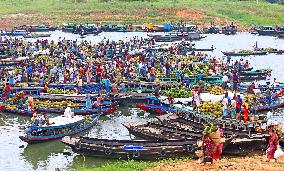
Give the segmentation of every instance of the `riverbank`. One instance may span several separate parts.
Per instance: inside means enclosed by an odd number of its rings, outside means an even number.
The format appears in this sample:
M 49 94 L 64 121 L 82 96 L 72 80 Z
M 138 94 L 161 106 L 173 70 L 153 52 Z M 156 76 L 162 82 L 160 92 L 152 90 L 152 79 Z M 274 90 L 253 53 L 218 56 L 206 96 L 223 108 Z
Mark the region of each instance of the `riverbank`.
M 130 161 L 122 162 L 122 161 L 105 165 L 94 169 L 88 168 L 81 168 L 77 171 L 109 171 L 113 170 L 120 171 L 135 171 L 139 170 L 148 171 L 204 171 L 208 170 L 212 171 L 225 170 L 258 170 L 267 171 L 265 170 L 274 171 L 278 171 L 283 169 L 284 165 L 284 157 L 280 158 L 277 163 L 275 162 L 265 162 L 265 155 L 261 154 L 255 154 L 245 157 L 237 157 L 231 158 L 225 157 L 220 160 L 215 162 L 213 165 L 209 164 L 198 164 L 196 160 L 187 159 L 177 160 L 167 160 L 160 162 L 142 162 Z
M 161 0 L 139 1 L 117 0 L 84 0 L 84 2 L 80 2 L 72 0 L 67 0 L 63 1 L 59 0 L 22 0 L 20 1 L 2 1 L 0 12 L 0 26 L 5 29 L 9 29 L 16 25 L 27 24 L 32 24 L 47 23 L 52 24 L 75 23 L 103 23 L 140 24 L 150 22 L 159 24 L 172 22 L 176 23 L 181 21 L 192 24 L 196 24 L 202 27 L 208 27 L 212 21 L 219 25 L 224 25 L 235 21 L 241 30 L 246 30 L 252 25 L 284 25 L 284 5 L 273 4 L 260 0 L 258 4 L 254 1 L 226 1 L 216 0 L 212 1 L 200 0 Z

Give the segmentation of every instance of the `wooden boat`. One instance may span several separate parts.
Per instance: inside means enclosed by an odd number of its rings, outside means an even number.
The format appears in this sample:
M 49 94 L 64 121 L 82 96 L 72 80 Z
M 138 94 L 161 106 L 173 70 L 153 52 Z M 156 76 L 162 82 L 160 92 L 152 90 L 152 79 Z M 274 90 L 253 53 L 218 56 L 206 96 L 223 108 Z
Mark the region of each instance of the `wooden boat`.
M 253 71 L 242 71 L 240 74 L 240 79 L 241 81 L 248 80 L 264 80 L 266 78 L 266 74 L 272 71 L 270 70 L 257 70 Z
M 29 117 L 33 116 L 31 111 L 29 111 L 26 109 L 18 109 L 12 110 L 14 109 L 5 108 L 5 106 L 1 106 L 0 108 L 2 109 L 0 111 L 4 113 L 11 114 L 19 115 L 23 116 L 27 116 Z
M 214 51 L 214 48 L 193 48 L 191 49 L 188 50 L 195 51 Z
M 73 33 L 75 30 L 77 25 L 75 24 L 70 23 L 68 24 L 64 24 L 62 27 L 62 32 L 64 32 Z
M 22 25 L 17 27 L 16 28 L 16 29 L 20 29 L 25 30 L 29 32 L 45 32 L 54 31 L 58 28 L 56 26 L 44 25 Z
M 191 123 L 187 121 L 187 122 L 183 123 L 177 120 L 173 119 L 174 120 L 167 120 L 166 122 L 158 123 L 150 123 L 139 125 L 123 124 L 128 129 L 130 133 L 138 137 L 151 140 L 160 140 L 158 141 L 177 139 L 183 140 L 184 139 L 193 139 L 200 140 L 202 136 L 203 129 L 195 129 L 197 128 L 192 129 Z M 227 134 L 230 132 L 226 128 L 224 134 L 227 138 L 224 145 L 223 150 L 224 154 L 245 155 L 254 150 L 265 149 L 267 145 L 266 140 L 265 142 L 262 138 L 265 136 L 253 134 L 251 135 L 247 132 L 246 137 L 243 133 L 243 130 L 235 131 L 238 138 L 234 139 L 233 138 L 232 134 Z
M 64 114 L 65 109 L 61 109 L 57 108 L 59 109 L 45 108 L 40 108 L 36 110 L 37 112 L 42 113 L 49 113 L 60 114 Z M 71 111 L 75 114 L 73 115 L 90 115 L 98 112 L 98 110 L 81 109 L 75 109 Z M 101 110 L 103 116 L 104 115 L 110 114 L 116 111 L 116 108 L 103 107 Z
M 160 42 L 170 42 L 184 40 L 200 40 L 206 37 L 207 36 L 202 36 L 202 35 L 196 32 L 175 32 L 177 33 L 173 33 L 165 35 L 151 35 L 150 37 L 154 39 L 155 41 Z
M 50 37 L 51 35 L 52 34 L 47 34 L 41 33 L 43 34 L 37 33 L 33 33 L 31 34 L 23 35 L 24 38 L 33 38 L 46 37 Z
M 216 34 L 220 33 L 221 30 L 217 27 L 213 26 L 211 26 L 206 29 L 204 29 L 204 33 L 207 34 Z
M 255 51 L 266 51 L 267 53 L 278 54 L 283 54 L 284 52 L 284 50 L 272 48 L 255 48 Z
M 60 116 L 48 119 L 51 124 L 52 125 L 45 125 L 41 126 L 32 124 L 28 126 L 26 130 L 25 131 L 26 136 L 20 136 L 20 139 L 28 143 L 38 143 L 62 138 L 66 136 L 69 136 L 77 134 L 86 130 L 90 128 L 95 125 L 95 124 L 98 120 L 100 115 L 98 115 L 94 118 L 92 118 L 88 117 L 88 118 L 81 116 L 75 116 L 71 118 L 63 117 L 65 116 Z
M 10 58 L 10 56 L 6 54 L 0 54 L 0 59 L 5 59 Z
M 259 35 L 266 36 L 277 36 L 277 27 L 275 26 L 260 26 L 256 28 L 255 29 Z
M 195 156 L 194 152 L 197 150 L 196 140 L 169 140 L 163 141 L 141 140 L 113 140 L 90 138 L 86 137 L 78 138 L 74 138 L 66 137 L 61 141 L 65 144 L 71 147 L 73 151 L 82 155 L 107 158 L 123 159 L 146 160 L 153 160 L 169 158 L 173 158 L 185 156 Z
M 284 31 L 280 31 L 282 32 L 278 32 L 278 37 L 280 38 L 284 38 Z
M 130 134 L 131 134 L 137 137 L 150 140 L 169 140 L 178 139 L 182 140 L 183 139 L 201 139 L 202 135 L 202 130 L 194 130 L 189 127 L 187 128 L 182 128 L 178 126 L 175 127 L 175 126 L 157 123 L 152 123 L 148 122 L 150 123 L 138 125 L 128 124 L 123 124 L 128 130 Z
M 222 27 L 221 32 L 222 34 L 229 35 L 233 35 L 237 33 L 237 27 L 233 25 L 233 22 L 231 25 Z
M 223 149 L 222 154 L 230 155 L 245 156 L 249 154 L 254 151 L 258 150 L 262 150 L 263 151 L 267 149 L 267 141 L 262 139 L 265 137 L 256 137 L 254 138 L 243 138 L 239 139 L 239 138 L 232 140 L 232 142 L 230 143 Z
M 125 32 L 127 31 L 127 27 L 123 25 L 108 24 L 103 25 L 101 26 L 101 30 L 107 32 Z
M 257 111 L 263 111 L 272 109 L 276 109 L 284 106 L 284 100 L 280 100 L 276 101 L 271 103 L 272 104 L 267 104 L 259 106 L 258 107 Z
M 240 52 L 242 51 L 238 52 L 224 52 L 222 51 L 223 54 L 227 56 L 245 56 L 260 55 L 267 55 L 267 51 L 253 51 L 249 52 L 251 51 L 247 52 Z

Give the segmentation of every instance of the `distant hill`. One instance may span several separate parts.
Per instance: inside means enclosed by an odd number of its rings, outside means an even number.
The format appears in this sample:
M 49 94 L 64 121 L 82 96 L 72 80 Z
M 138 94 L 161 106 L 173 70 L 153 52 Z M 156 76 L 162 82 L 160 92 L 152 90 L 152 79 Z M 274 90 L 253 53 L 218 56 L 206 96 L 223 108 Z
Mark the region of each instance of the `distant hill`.
M 197 24 L 204 27 L 208 26 L 213 22 L 218 25 L 225 25 L 234 22 L 241 28 L 247 28 L 253 25 L 277 25 L 284 26 L 284 6 L 276 3 L 269 3 L 273 1 L 280 3 L 284 0 L 209 0 L 1 0 L 0 17 L 0 27 L 5 28 L 10 28 L 15 25 L 26 24 L 31 24 L 48 23 L 52 24 L 73 23 L 110 23 L 133 24 L 141 24 L 150 22 L 156 24 L 184 22 L 190 24 Z

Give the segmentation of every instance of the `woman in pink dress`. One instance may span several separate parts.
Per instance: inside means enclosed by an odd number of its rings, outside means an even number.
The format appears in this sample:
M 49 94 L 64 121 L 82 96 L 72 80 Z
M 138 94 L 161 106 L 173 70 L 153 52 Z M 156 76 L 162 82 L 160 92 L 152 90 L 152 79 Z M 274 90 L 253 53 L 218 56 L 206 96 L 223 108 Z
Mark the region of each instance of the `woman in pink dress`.
M 278 143 L 278 137 L 276 133 L 276 131 L 274 127 L 273 126 L 270 130 L 269 140 L 269 144 L 268 148 L 266 152 L 267 159 L 268 161 L 273 160 L 277 160 L 274 158 L 274 154 L 277 149 Z

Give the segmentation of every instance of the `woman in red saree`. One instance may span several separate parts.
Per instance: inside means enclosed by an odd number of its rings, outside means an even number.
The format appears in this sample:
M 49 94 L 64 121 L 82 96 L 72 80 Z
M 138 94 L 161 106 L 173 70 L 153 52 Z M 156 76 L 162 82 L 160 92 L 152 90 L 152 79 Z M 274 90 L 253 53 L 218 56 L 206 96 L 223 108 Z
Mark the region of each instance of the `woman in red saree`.
M 220 144 L 216 146 L 215 152 L 213 154 L 213 159 L 216 160 L 220 158 L 222 153 L 223 147 L 223 142 L 220 143 Z M 218 130 L 220 133 L 220 137 L 224 136 L 223 135 L 223 131 L 220 127 Z
M 243 105 L 244 109 L 243 111 L 244 115 L 243 121 L 246 122 L 248 121 L 249 108 L 248 101 L 247 99 Z
M 204 153 L 204 157 L 203 161 L 204 163 L 209 162 L 213 163 L 213 155 L 216 150 L 216 147 L 211 139 L 208 135 L 204 135 L 203 140 L 204 145 L 205 149 L 203 149 Z
M 272 127 L 270 131 L 271 131 L 269 138 L 269 144 L 268 148 L 266 152 L 267 153 L 267 157 L 268 161 L 273 160 L 273 159 L 276 160 L 274 157 L 274 154 L 277 149 L 278 143 L 278 137 L 274 128 Z

